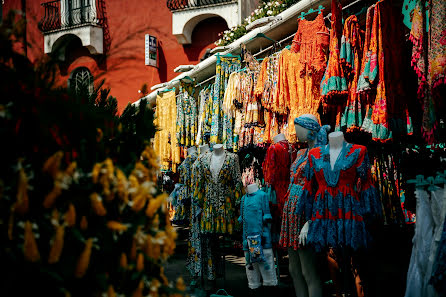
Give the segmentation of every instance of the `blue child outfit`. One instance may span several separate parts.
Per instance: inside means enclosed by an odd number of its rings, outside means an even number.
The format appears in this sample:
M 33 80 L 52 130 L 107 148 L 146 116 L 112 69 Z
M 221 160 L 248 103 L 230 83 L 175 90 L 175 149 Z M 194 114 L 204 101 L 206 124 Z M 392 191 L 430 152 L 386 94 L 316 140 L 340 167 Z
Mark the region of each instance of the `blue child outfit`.
M 248 279 L 249 287 L 254 289 L 260 286 L 260 274 L 263 279 L 263 285 L 268 286 L 273 286 L 277 285 L 277 279 L 274 267 L 274 260 L 272 250 L 272 245 L 270 225 L 268 224 L 272 219 L 269 207 L 269 202 L 267 194 L 260 190 L 250 194 L 247 194 L 242 197 L 240 215 L 238 220 L 243 226 L 243 250 L 245 251 L 246 265 L 246 270 Z

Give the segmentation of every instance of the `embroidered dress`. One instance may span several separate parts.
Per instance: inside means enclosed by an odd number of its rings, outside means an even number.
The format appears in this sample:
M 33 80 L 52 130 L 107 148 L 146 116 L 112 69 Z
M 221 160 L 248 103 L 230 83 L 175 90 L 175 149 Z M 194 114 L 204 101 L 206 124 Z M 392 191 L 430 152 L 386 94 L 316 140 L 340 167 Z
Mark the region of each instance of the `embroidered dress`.
M 154 123 L 154 125 L 160 130 L 155 133 L 154 142 L 154 149 L 161 162 L 162 169 L 167 170 L 171 167 L 173 172 L 176 172 L 176 165 L 181 162 L 180 155 L 180 148 L 177 141 L 176 134 L 176 108 L 175 91 L 170 91 L 157 95 L 156 101 L 156 109 Z
M 297 153 L 296 159 L 291 167 L 291 178 L 286 200 L 283 209 L 282 222 L 279 245 L 284 248 L 292 248 L 296 251 L 299 246 L 299 242 L 298 238 L 302 227 L 305 222 L 304 218 L 297 214 L 297 204 L 302 194 L 302 190 L 305 182 L 304 173 L 304 169 L 307 163 L 309 149 L 302 149 Z
M 371 180 L 370 166 L 366 147 L 344 142 L 340 153 L 332 169 L 330 162 L 330 147 L 327 145 L 311 149 L 309 153 L 308 160 L 305 170 L 305 182 L 302 196 L 298 204 L 298 214 L 304 215 L 306 219 L 311 221 L 307 238 L 307 243 L 319 251 L 329 248 L 344 248 L 348 247 L 354 250 L 367 247 L 369 239 L 364 219 L 370 216 L 382 216 L 381 204 Z
M 294 36 L 293 43 L 290 50 L 286 49 L 282 50 L 279 61 L 278 72 L 278 86 L 276 91 L 275 102 L 273 111 L 284 114 L 289 112 L 289 118 L 288 122 L 292 122 L 295 118 L 303 114 L 313 114 L 318 116 L 317 111 L 319 107 L 321 98 L 320 93 L 320 83 L 326 67 L 329 38 L 328 30 L 325 26 L 322 14 L 319 14 L 314 21 L 300 20 L 298 26 L 298 30 Z M 295 130 L 293 125 L 289 125 L 287 135 L 289 140 L 293 142 L 295 139 Z
M 446 19 L 446 5 L 445 1 L 439 0 L 431 0 L 429 3 L 429 33 L 425 30 L 427 19 L 425 1 L 417 1 L 413 12 L 412 25 L 410 36 L 413 46 L 411 63 L 418 76 L 418 98 L 421 102 L 423 107 L 422 132 L 428 143 L 432 143 L 434 139 L 433 133 L 436 127 L 436 112 L 443 109 L 445 104 L 438 100 L 441 96 L 437 91 L 438 86 L 446 84 L 446 25 L 444 20 Z
M 197 136 L 198 128 L 197 117 L 197 103 L 193 95 L 194 91 L 193 87 L 187 85 L 183 85 L 180 87 L 180 91 L 177 97 L 177 117 L 176 134 L 178 142 L 181 146 L 189 147 L 194 145 L 195 140 Z
M 376 93 L 372 97 L 372 103 L 368 108 L 362 127 L 367 132 L 371 133 L 374 139 L 380 141 L 385 141 L 394 138 L 392 133 L 403 134 L 412 134 L 412 126 L 405 100 L 405 92 L 401 75 L 401 69 L 404 64 L 404 38 L 403 25 L 401 13 L 394 11 L 391 1 L 385 0 L 380 0 L 375 6 L 369 47 L 366 58 L 365 68 L 359 79 L 358 88 L 361 90 L 366 90 L 370 88 L 376 89 Z
M 342 128 L 348 131 L 359 129 L 362 125 L 364 114 L 364 105 L 365 107 L 364 97 L 357 92 L 357 88 L 361 64 L 360 63 L 360 55 L 363 50 L 363 41 L 361 37 L 359 23 L 356 16 L 352 15 L 346 19 L 341 40 L 341 46 L 340 57 L 344 72 L 348 80 L 348 97 L 346 106 L 340 119 L 340 124 L 338 121 L 335 130 L 338 131 Z
M 197 158 L 197 154 L 191 154 L 184 160 L 178 168 L 179 176 L 179 183 L 183 184 L 183 187 L 180 188 L 178 193 L 173 222 L 178 225 L 189 225 L 190 215 L 191 217 L 190 209 L 191 205 L 191 201 L 193 194 L 193 190 L 195 185 L 192 179 L 192 167 Z
M 342 67 L 341 66 L 339 42 L 341 37 L 342 21 L 342 9 L 339 3 L 338 5 L 336 0 L 332 0 L 331 28 L 330 37 L 330 50 L 328 64 L 320 85 L 321 93 L 324 106 L 333 105 L 337 105 L 339 99 L 345 99 L 348 92 L 347 89 L 347 81 Z
M 200 229 L 202 233 L 232 234 L 236 217 L 235 208 L 239 205 L 243 190 L 239 165 L 238 155 L 224 151 L 225 156 L 223 164 L 217 176 L 213 176 L 210 169 L 212 154 L 207 152 L 203 157 L 198 159 L 197 168 L 197 176 L 194 197 L 197 201 L 202 211 L 201 216 Z
M 210 133 L 211 129 L 212 115 L 211 113 L 212 109 L 212 99 L 213 89 L 212 85 L 211 85 L 201 90 L 199 97 L 200 97 L 200 105 L 198 115 L 198 128 L 196 140 L 196 145 L 201 145 L 209 142 Z
M 233 145 L 233 117 L 225 113 L 223 109 L 223 105 L 224 93 L 226 89 L 230 74 L 240 69 L 240 57 L 224 57 L 217 54 L 216 72 L 213 97 L 212 98 L 212 124 L 210 138 L 210 144 L 222 143 L 225 149 L 232 149 Z

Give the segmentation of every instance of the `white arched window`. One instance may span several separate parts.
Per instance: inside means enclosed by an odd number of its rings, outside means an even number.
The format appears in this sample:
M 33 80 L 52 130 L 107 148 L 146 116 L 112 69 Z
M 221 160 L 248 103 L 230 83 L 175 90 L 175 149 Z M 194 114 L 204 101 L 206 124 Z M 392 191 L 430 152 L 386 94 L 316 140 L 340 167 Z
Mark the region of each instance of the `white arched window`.
M 68 80 L 68 88 L 78 94 L 83 90 L 87 90 L 90 95 L 93 91 L 94 85 L 93 81 L 93 77 L 91 73 L 88 68 L 84 67 L 78 67 L 71 72 L 70 77 Z

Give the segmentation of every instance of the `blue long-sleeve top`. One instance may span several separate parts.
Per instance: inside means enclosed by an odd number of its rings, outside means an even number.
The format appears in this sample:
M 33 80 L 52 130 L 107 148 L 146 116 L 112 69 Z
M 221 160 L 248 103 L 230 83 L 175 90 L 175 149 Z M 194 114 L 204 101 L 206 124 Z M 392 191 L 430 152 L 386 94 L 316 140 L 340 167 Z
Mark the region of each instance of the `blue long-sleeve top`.
M 262 236 L 262 248 L 272 248 L 270 226 L 268 223 L 272 218 L 269 207 L 268 199 L 266 193 L 260 190 L 253 193 L 244 195 L 242 198 L 240 214 L 238 221 L 243 224 L 243 250 L 248 251 L 247 236 L 259 234 Z

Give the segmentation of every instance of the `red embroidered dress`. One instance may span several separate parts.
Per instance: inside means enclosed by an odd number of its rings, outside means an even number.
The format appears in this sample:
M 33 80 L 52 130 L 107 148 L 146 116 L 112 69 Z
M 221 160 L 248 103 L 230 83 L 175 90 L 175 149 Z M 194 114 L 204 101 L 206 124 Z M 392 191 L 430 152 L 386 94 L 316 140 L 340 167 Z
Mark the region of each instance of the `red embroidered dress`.
M 309 152 L 308 161 L 305 170 L 305 183 L 302 195 L 298 205 L 298 214 L 305 216 L 307 220 L 311 220 L 307 241 L 311 245 L 318 251 L 329 247 L 338 248 L 350 247 L 354 250 L 366 247 L 369 240 L 364 220 L 366 216 L 382 215 L 382 206 L 372 181 L 369 161 L 366 147 L 345 142 L 332 170 L 330 162 L 330 149 L 329 145 L 314 148 Z

